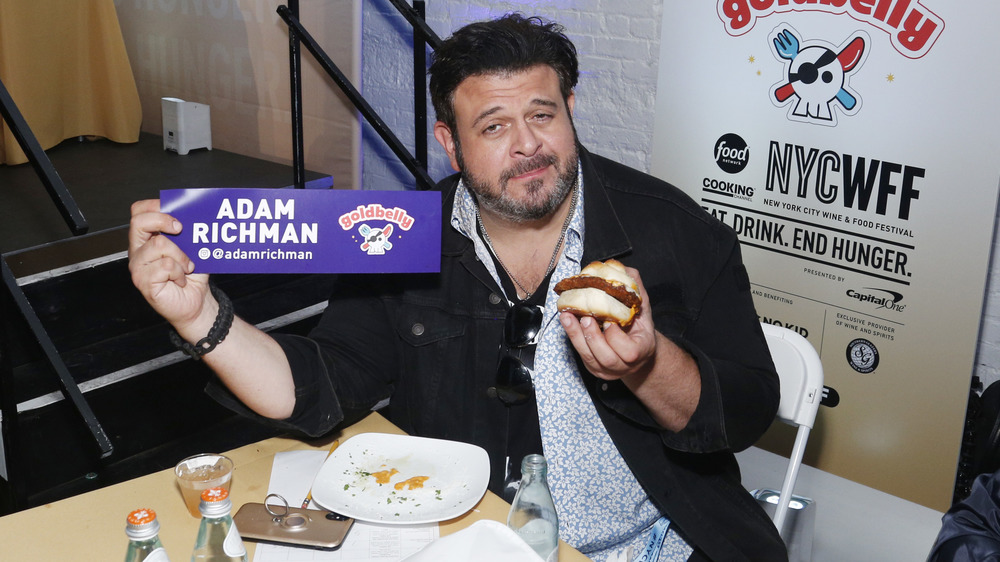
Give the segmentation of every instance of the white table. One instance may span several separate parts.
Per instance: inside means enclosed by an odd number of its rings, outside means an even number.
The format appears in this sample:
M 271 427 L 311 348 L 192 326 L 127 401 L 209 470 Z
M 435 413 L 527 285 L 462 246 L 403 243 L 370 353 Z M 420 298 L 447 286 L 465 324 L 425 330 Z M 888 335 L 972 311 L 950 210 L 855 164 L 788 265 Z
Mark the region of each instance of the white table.
M 161 525 L 160 537 L 174 562 L 185 560 L 197 536 L 200 521 L 189 514 L 177 488 L 172 467 L 148 475 L 41 506 L 0 517 L 0 561 L 22 560 L 41 561 L 72 560 L 114 561 L 124 559 L 127 542 L 124 532 L 125 515 L 141 506 L 155 509 Z M 317 441 L 306 442 L 284 437 L 275 437 L 225 452 L 235 463 L 231 494 L 234 508 L 250 501 L 260 502 L 266 493 L 275 453 L 303 449 L 327 451 L 335 438 L 344 442 L 353 435 L 366 432 L 402 434 L 401 430 L 375 412 L 358 423 Z M 472 510 L 456 518 L 438 523 L 440 535 L 444 536 L 465 528 L 481 518 L 505 522 L 510 505 L 501 498 L 488 491 Z M 583 562 L 590 559 L 561 541 L 559 562 Z M 245 545 L 252 561 L 256 550 L 256 542 L 246 541 Z
M 813 499 L 816 507 L 812 557 L 813 562 L 918 561 L 925 560 L 940 529 L 943 513 L 803 464 L 800 470 L 795 488 L 795 494 Z M 788 460 L 784 457 L 753 447 L 737 455 L 743 478 L 743 484 L 748 490 L 758 488 L 780 488 Z

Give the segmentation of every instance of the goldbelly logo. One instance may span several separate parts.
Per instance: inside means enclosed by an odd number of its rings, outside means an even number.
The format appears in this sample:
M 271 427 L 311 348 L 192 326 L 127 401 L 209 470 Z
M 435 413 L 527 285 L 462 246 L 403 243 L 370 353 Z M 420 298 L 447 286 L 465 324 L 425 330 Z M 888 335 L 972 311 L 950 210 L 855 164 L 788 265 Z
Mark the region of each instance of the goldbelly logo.
M 945 21 L 918 2 L 907 0 L 718 0 L 717 13 L 731 36 L 739 36 L 751 31 L 757 20 L 778 13 L 824 12 L 833 15 L 845 14 L 857 21 L 865 23 L 888 34 L 892 45 L 903 56 L 913 59 L 920 58 L 927 54 L 944 30 Z
M 836 126 L 835 106 L 846 115 L 854 115 L 861 109 L 860 97 L 850 86 L 849 77 L 860 69 L 868 53 L 867 45 L 871 42 L 866 34 L 858 32 L 838 47 L 816 40 L 805 42 L 791 26 L 784 24 L 773 32 L 770 37 L 773 52 L 776 58 L 785 64 L 785 78 L 773 85 L 770 91 L 771 100 L 778 107 L 789 105 L 788 119 L 792 120 L 831 126 Z
M 414 220 L 406 210 L 398 207 L 386 208 L 377 203 L 361 206 L 340 216 L 339 221 L 341 227 L 346 231 L 358 224 L 358 232 L 361 236 L 360 250 L 371 256 L 384 255 L 393 248 L 391 237 L 394 230 L 394 224 L 406 232 L 413 226 Z M 388 223 L 373 227 L 365 222 L 373 220 L 382 221 L 388 221 Z

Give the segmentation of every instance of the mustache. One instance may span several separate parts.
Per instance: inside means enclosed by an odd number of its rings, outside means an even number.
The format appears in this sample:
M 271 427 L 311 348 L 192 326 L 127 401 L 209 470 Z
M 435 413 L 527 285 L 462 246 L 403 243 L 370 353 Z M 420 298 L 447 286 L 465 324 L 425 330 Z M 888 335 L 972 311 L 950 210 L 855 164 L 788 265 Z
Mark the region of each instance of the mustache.
M 521 162 L 508 169 L 503 171 L 500 177 L 501 184 L 504 184 L 511 179 L 531 171 L 548 166 L 555 165 L 558 163 L 558 158 L 553 154 L 539 154 Z

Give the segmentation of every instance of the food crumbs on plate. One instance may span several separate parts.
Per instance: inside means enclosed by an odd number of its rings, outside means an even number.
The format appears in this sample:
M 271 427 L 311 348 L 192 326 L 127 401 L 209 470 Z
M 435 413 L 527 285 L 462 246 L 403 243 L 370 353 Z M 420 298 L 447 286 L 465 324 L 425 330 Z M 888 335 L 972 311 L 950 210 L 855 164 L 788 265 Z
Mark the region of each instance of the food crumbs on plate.
M 405 489 L 412 490 L 422 488 L 425 481 L 430 478 L 427 476 L 416 476 L 397 483 L 394 486 L 396 490 L 401 490 Z
M 398 473 L 398 469 L 393 468 L 390 470 L 384 470 L 370 473 L 371 476 L 375 478 L 376 482 L 379 484 L 385 484 L 389 482 L 392 476 Z

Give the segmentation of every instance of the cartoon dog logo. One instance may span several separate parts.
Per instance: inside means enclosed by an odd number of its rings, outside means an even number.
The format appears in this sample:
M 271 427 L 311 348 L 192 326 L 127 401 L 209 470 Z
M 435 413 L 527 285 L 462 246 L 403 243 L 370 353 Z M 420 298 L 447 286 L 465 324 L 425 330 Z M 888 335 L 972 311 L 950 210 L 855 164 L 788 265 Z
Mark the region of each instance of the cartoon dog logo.
M 393 246 L 389 239 L 393 231 L 393 224 L 388 224 L 383 228 L 371 228 L 366 224 L 362 224 L 358 230 L 364 240 L 360 247 L 361 251 L 366 251 L 368 255 L 384 255 L 387 251 L 391 250 Z
M 770 93 L 773 102 L 778 106 L 792 104 L 788 115 L 789 119 L 832 126 L 836 125 L 836 118 L 832 108 L 836 103 L 845 115 L 855 115 L 862 105 L 857 93 L 851 91 L 848 81 L 850 75 L 859 69 L 867 55 L 867 36 L 860 31 L 840 47 L 835 49 L 818 41 L 813 41 L 803 47 L 795 31 L 786 26 L 781 26 L 770 36 L 775 56 L 786 63 L 784 80 L 772 86 Z

